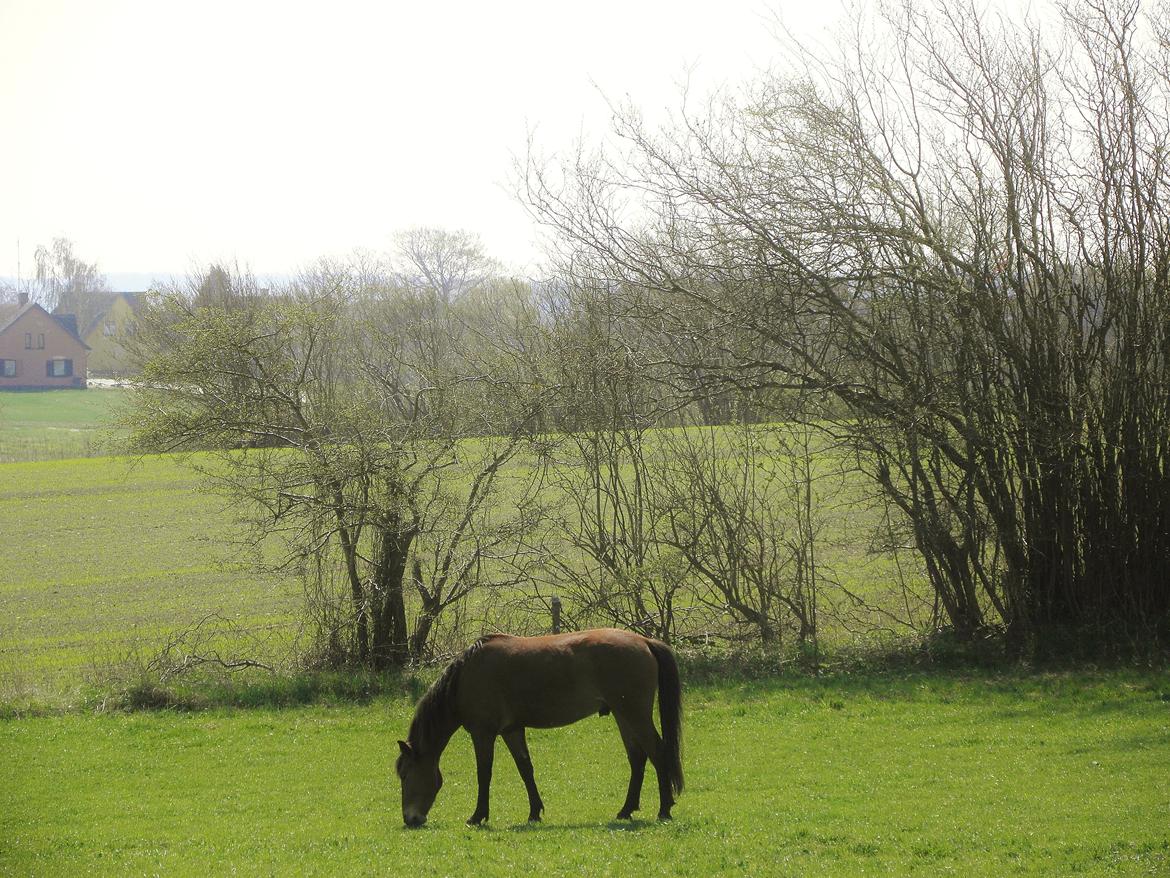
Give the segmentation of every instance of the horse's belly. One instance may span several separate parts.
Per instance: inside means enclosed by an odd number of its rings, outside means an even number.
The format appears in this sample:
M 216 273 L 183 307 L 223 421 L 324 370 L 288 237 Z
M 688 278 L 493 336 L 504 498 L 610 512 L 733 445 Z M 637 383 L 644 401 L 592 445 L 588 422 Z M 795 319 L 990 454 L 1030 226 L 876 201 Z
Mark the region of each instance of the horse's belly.
M 510 725 L 538 728 L 550 728 L 568 725 L 591 715 L 597 714 L 605 705 L 600 693 L 589 679 L 559 680 L 559 685 L 532 687 L 516 687 L 509 693 L 507 713 Z
M 550 728 L 568 725 L 592 715 L 598 714 L 604 705 L 597 699 L 588 703 L 556 704 L 534 705 L 523 711 L 524 717 L 517 725 L 535 728 Z

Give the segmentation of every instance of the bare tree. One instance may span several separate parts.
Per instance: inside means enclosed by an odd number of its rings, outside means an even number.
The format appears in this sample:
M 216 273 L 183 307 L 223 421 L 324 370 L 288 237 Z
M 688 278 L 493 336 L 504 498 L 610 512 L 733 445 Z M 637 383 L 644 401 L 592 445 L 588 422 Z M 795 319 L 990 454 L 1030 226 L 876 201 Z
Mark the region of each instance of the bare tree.
M 613 326 L 585 313 L 561 318 L 546 377 L 558 389 L 557 410 L 552 416 L 564 431 L 548 439 L 545 453 L 550 460 L 549 485 L 561 502 L 551 517 L 553 546 L 546 551 L 546 577 L 551 587 L 567 596 L 566 614 L 573 624 L 604 623 L 637 630 L 669 641 L 675 634 L 678 613 L 676 598 L 687 588 L 683 559 L 662 539 L 663 509 L 657 504 L 654 483 L 664 472 L 654 456 L 651 428 L 660 415 L 647 365 L 638 355 L 638 345 L 628 345 Z
M 49 246 L 41 245 L 36 248 L 34 255 L 36 265 L 34 295 L 48 310 L 76 314 L 79 327 L 84 328 L 97 313 L 100 306 L 94 296 L 107 290 L 106 279 L 98 270 L 96 263 L 86 263 L 75 255 L 73 242 L 66 238 L 60 237 L 54 239 Z
M 521 374 L 526 362 L 511 349 L 482 347 L 474 354 L 437 349 L 415 319 L 417 301 L 384 278 L 347 264 L 323 263 L 281 293 L 246 298 L 248 307 L 230 306 L 255 284 L 249 278 L 220 273 L 222 289 L 214 304 L 199 300 L 203 277 L 188 291 L 159 296 L 140 316 L 135 345 L 144 361 L 143 378 L 129 422 L 135 446 L 143 450 L 205 450 L 194 462 L 246 512 L 255 544 L 279 537 L 286 549 L 278 567 L 303 573 L 320 649 L 327 658 L 382 668 L 426 656 L 440 615 L 481 587 L 514 581 L 522 564 L 519 536 L 530 526 L 534 493 L 531 479 L 509 479 L 510 511 L 489 507 L 502 482 L 501 470 L 524 446 L 536 406 Z
M 642 293 L 628 299 L 625 314 L 682 336 L 694 322 L 678 320 L 680 301 L 754 343 L 703 367 L 733 383 L 833 396 L 862 466 L 906 517 L 948 622 L 964 638 L 998 623 L 1020 647 L 1170 634 L 1170 592 L 1160 585 L 1170 554 L 1170 467 L 1170 340 L 1170 164 L 1164 3 L 1144 18 L 1138 2 L 1091 0 L 1061 6 L 1063 34 L 1055 41 L 1038 28 L 962 4 L 900 5 L 859 26 L 847 53 L 827 61 L 806 55 L 803 73 L 766 79 L 740 102 L 729 97 L 701 114 L 689 112 L 674 131 L 651 130 L 629 111 L 616 123 L 629 148 L 622 157 L 583 154 L 561 170 L 532 160 L 523 185 L 535 214 L 562 236 L 565 273 L 584 286 L 620 285 Z
M 499 264 L 488 256 L 478 236 L 465 230 L 449 230 L 431 227 L 413 227 L 399 234 L 396 239 L 396 256 L 400 264 L 399 276 L 404 286 L 417 290 L 428 291 L 444 305 L 448 305 L 501 272 Z
M 758 427 L 740 425 L 718 430 L 695 428 L 664 433 L 663 477 L 655 482 L 667 520 L 661 539 L 682 554 L 699 598 L 714 610 L 753 630 L 766 650 L 782 645 L 784 632 L 791 630 L 798 647 L 815 656 L 818 645 L 818 598 L 825 575 L 818 564 L 817 549 L 823 523 L 812 497 L 824 476 L 813 475 L 813 449 L 808 432 L 794 426 Z

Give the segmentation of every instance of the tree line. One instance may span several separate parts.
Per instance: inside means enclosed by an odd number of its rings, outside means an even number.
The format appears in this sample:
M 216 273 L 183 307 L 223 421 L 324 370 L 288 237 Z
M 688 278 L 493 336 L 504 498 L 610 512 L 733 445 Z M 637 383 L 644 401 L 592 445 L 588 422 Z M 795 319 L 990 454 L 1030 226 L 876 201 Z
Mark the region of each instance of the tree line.
M 669 638 L 713 631 L 816 650 L 821 613 L 863 603 L 818 562 L 818 545 L 837 487 L 826 459 L 861 476 L 884 503 L 887 549 L 909 550 L 930 588 L 928 621 L 968 641 L 997 631 L 1019 653 L 1164 641 L 1170 630 L 1170 593 L 1162 573 L 1170 556 L 1170 225 L 1165 196 L 1170 115 L 1170 14 L 1132 2 L 1064 3 L 1058 27 L 1027 24 L 965 6 L 907 4 L 858 22 L 854 40 L 832 59 L 792 50 L 796 68 L 686 111 L 672 127 L 648 127 L 631 107 L 614 116 L 619 149 L 580 149 L 567 161 L 530 156 L 518 179 L 523 199 L 556 243 L 548 279 L 537 284 L 508 278 L 464 235 L 417 229 L 393 265 L 367 256 L 316 265 L 283 290 L 260 295 L 246 275 L 224 271 L 157 298 L 142 319 L 138 343 L 146 378 L 133 422 L 140 449 L 218 449 L 217 477 L 255 510 L 256 537 L 285 536 L 285 568 L 304 575 L 323 656 L 382 667 L 426 657 L 438 628 L 469 612 L 522 626 L 553 588 L 571 597 L 568 615 L 583 623 L 607 621 Z
M 34 273 L 31 279 L 17 279 L 16 283 L 0 281 L 0 301 L 16 302 L 20 294 L 26 294 L 30 300 L 38 303 L 50 311 L 76 315 L 79 327 L 85 327 L 93 320 L 104 306 L 104 294 L 109 291 L 105 276 L 99 271 L 97 263 L 89 263 L 77 255 L 72 241 L 64 237 L 56 237 L 47 245 L 38 245 L 34 251 Z

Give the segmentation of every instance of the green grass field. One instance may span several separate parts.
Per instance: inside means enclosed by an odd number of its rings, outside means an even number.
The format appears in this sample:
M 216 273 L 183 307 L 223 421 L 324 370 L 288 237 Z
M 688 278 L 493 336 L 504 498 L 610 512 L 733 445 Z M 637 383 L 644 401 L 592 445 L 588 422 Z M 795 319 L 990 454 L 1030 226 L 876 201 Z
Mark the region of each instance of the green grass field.
M 547 807 L 544 823 L 529 828 L 524 791 L 504 747 L 498 747 L 490 826 L 473 830 L 462 825 L 474 806 L 474 762 L 467 735 L 459 733 L 444 758 L 445 784 L 424 830 L 403 830 L 392 761 L 411 714 L 409 700 L 272 710 L 54 716 L 0 722 L 0 873 L 15 875 L 111 874 L 522 875 L 1164 875 L 1170 873 L 1170 684 L 1167 674 L 1118 672 L 1040 677 L 886 676 L 690 686 L 686 694 L 684 756 L 688 784 L 670 824 L 655 823 L 653 782 L 644 795 L 645 818 L 631 824 L 611 822 L 623 796 L 628 771 L 611 718 L 592 718 L 567 728 L 529 733 L 537 780 Z
M 302 585 L 292 574 L 281 576 L 256 573 L 252 551 L 234 542 L 242 532 L 235 515 L 188 464 L 174 458 L 155 456 L 138 459 L 110 457 L 26 461 L 0 465 L 0 516 L 7 537 L 0 544 L 0 600 L 8 614 L 0 629 L 0 701 L 23 705 L 75 703 L 82 689 L 114 668 L 150 657 L 172 634 L 213 614 L 215 627 L 265 639 L 272 649 L 258 657 L 254 641 L 240 647 L 225 643 L 224 655 L 250 657 L 280 663 L 291 657 L 286 645 L 296 632 Z M 882 597 L 880 588 L 895 590 L 889 560 L 865 557 L 866 511 L 842 509 L 834 513 L 833 538 L 822 543 L 820 560 L 853 593 L 868 594 L 878 602 L 901 601 L 900 597 Z M 50 415 L 41 409 L 54 401 L 71 402 L 61 391 L 43 394 L 15 394 L 26 408 L 25 424 L 41 417 L 45 436 L 54 422 L 84 425 L 108 411 L 81 399 L 72 410 Z M 841 641 L 849 634 L 828 615 L 831 599 L 841 595 L 826 588 L 823 625 L 825 642 Z M 518 472 L 533 462 L 522 458 L 510 464 Z M 843 607 L 857 619 L 861 611 L 842 599 Z
M 207 492 L 196 474 L 171 458 L 90 458 L 0 465 L 0 521 L 4 522 L 5 538 L 0 544 L 0 600 L 6 620 L 0 627 L 0 700 L 61 703 L 75 698 L 78 687 L 136 650 L 150 654 L 168 634 L 212 614 L 252 632 L 289 628 L 300 596 L 300 585 L 254 573 L 249 557 L 230 541 L 233 520 L 220 498 Z
M 491 825 L 474 831 L 463 826 L 475 799 L 470 741 L 460 733 L 443 761 L 446 782 L 426 829 L 403 830 L 392 763 L 412 710 L 411 697 L 355 698 L 360 681 L 330 689 L 257 675 L 235 684 L 192 681 L 192 703 L 220 704 L 214 709 L 119 712 L 108 707 L 133 701 L 117 693 L 141 662 L 177 631 L 209 615 L 286 657 L 300 601 L 300 583 L 253 573 L 250 554 L 230 542 L 234 517 L 191 469 L 171 458 L 72 458 L 56 430 L 99 433 L 115 397 L 54 393 L 4 396 L 0 408 L 0 450 L 22 423 L 24 462 L 0 464 L 0 867 L 0 875 L 142 874 L 639 875 L 1170 875 L 1170 671 L 868 673 L 746 681 L 705 661 L 684 661 L 686 789 L 671 824 L 611 822 L 622 800 L 628 771 L 611 718 L 594 718 L 565 729 L 529 733 L 546 812 L 544 824 L 529 828 L 524 791 L 504 748 L 498 748 Z M 837 571 L 855 588 L 870 587 L 855 545 L 835 539 Z M 864 532 L 864 520 L 841 518 L 836 533 Z M 645 818 L 654 815 L 653 781 L 644 792 Z M 409 691 L 400 681 L 382 680 L 375 691 Z
M 112 427 L 114 413 L 125 398 L 125 391 L 114 389 L 88 389 L 84 390 L 59 390 L 44 392 L 14 392 L 0 393 L 0 463 L 85 457 L 106 454 L 116 441 L 117 436 Z

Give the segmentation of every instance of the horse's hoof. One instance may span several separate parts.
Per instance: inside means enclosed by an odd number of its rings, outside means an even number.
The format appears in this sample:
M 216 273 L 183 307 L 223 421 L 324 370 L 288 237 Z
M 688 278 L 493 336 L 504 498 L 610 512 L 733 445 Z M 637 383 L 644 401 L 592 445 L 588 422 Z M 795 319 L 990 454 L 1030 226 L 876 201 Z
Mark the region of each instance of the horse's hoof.
M 482 816 L 478 815 L 474 815 L 466 821 L 468 826 L 477 826 L 481 825 L 483 821 L 487 819 L 486 815 Z
M 658 821 L 672 821 L 672 815 L 668 812 L 660 812 L 658 815 Z
M 619 820 L 633 820 L 633 811 L 622 811 L 617 814 L 616 819 Z
M 528 823 L 534 823 L 541 822 L 541 814 L 533 814 L 528 817 Z

